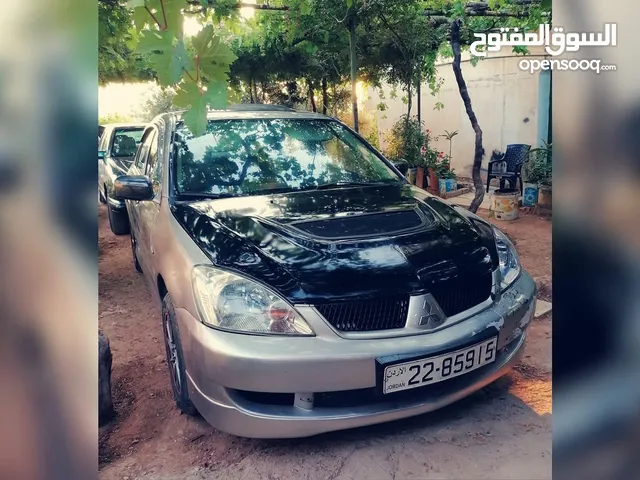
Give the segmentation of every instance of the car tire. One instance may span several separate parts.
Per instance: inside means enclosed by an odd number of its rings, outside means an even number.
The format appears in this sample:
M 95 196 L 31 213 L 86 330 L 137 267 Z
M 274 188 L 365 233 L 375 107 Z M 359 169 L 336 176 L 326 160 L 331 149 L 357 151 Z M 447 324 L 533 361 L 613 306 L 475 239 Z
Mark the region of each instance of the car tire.
M 198 414 L 197 410 L 191 401 L 187 386 L 185 365 L 179 330 L 175 313 L 175 309 L 168 292 L 162 302 L 162 326 L 171 386 L 175 402 L 178 408 L 184 413 L 193 416 Z
M 114 211 L 111 205 L 107 203 L 109 221 L 110 227 L 113 234 L 118 235 L 124 235 L 130 233 L 130 229 L 128 217 L 127 212 L 120 212 Z
M 142 273 L 142 268 L 138 260 L 136 252 L 136 241 L 134 237 L 133 232 L 130 232 L 130 236 L 132 253 L 133 260 L 135 268 L 137 272 Z
M 99 189 L 99 202 L 103 204 L 106 204 L 107 202 L 105 194 L 105 190 L 101 189 Z

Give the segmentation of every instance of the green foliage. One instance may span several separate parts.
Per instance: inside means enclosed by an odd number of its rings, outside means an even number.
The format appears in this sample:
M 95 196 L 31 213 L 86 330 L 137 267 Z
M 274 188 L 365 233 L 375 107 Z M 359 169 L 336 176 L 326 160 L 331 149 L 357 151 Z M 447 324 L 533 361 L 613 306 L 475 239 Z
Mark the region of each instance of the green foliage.
M 157 116 L 163 113 L 180 110 L 180 108 L 174 104 L 174 99 L 176 95 L 175 91 L 170 88 L 164 88 L 153 94 L 143 105 L 139 115 L 142 120 L 148 122 L 152 120 Z
M 159 84 L 163 87 L 170 87 L 176 91 L 175 104 L 188 109 L 184 116 L 185 123 L 194 135 L 204 134 L 208 108 L 220 109 L 227 106 L 227 82 L 231 63 L 237 58 L 213 27 L 210 23 L 188 42 L 183 39 L 183 28 L 184 14 L 190 4 L 185 0 L 128 0 L 128 6 L 133 9 L 132 18 L 133 26 L 132 43 L 137 43 L 135 52 L 147 57 L 156 74 Z M 215 3 L 218 17 L 230 16 L 235 4 L 225 0 Z
M 111 81 L 138 80 L 149 80 L 154 78 L 155 74 L 144 55 L 134 54 L 129 46 L 132 39 L 132 32 L 129 31 L 132 19 L 130 11 L 117 2 L 104 0 L 98 0 L 98 82 L 103 85 Z
M 542 185 L 551 186 L 552 182 L 552 144 L 545 142 L 543 147 L 530 150 L 528 160 L 523 167 L 523 176 L 525 181 Z
M 112 123 L 129 123 L 134 121 L 133 117 L 129 115 L 125 115 L 117 113 L 106 115 L 99 117 L 99 124 L 104 125 Z
M 390 130 L 386 133 L 385 138 L 386 147 L 384 154 L 393 161 L 398 161 L 403 160 L 407 162 L 410 168 L 421 166 L 425 166 L 425 159 L 423 147 L 428 146 L 428 133 L 418 121 L 417 118 L 409 118 L 403 114 L 396 122 Z

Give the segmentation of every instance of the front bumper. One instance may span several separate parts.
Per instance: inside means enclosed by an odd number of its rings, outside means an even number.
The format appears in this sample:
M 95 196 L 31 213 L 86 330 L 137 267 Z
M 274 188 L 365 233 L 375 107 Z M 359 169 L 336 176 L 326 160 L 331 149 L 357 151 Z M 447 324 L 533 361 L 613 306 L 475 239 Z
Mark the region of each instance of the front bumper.
M 484 387 L 506 373 L 519 360 L 523 350 L 527 327 L 534 315 L 536 287 L 534 281 L 524 270 L 517 281 L 489 307 L 464 321 L 438 331 L 402 337 L 355 340 L 342 338 L 329 330 L 316 331 L 316 336 L 292 338 L 235 334 L 218 331 L 206 327 L 183 309 L 177 310 L 191 398 L 203 417 L 216 428 L 238 436 L 260 438 L 278 438 L 301 437 L 395 420 L 435 410 L 458 400 Z M 470 373 L 437 384 L 384 396 L 379 391 L 377 359 L 391 356 L 418 355 L 431 356 L 478 342 L 498 334 L 498 353 L 495 362 Z M 318 402 L 311 410 L 294 406 L 293 398 L 302 392 L 311 393 L 328 401 Z M 288 395 L 292 398 L 290 403 L 280 401 Z

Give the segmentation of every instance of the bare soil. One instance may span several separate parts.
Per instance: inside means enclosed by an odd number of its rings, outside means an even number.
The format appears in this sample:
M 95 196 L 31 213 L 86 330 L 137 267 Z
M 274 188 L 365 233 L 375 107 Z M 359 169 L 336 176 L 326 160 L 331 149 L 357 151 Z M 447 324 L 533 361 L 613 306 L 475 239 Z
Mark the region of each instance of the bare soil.
M 134 269 L 128 236 L 116 237 L 110 232 L 105 207 L 101 205 L 99 211 L 99 325 L 110 339 L 113 356 L 112 380 L 116 419 L 100 430 L 99 451 L 101 479 L 292 479 L 480 479 L 551 479 L 551 315 L 534 321 L 530 328 L 524 360 L 513 372 L 481 391 L 440 411 L 396 422 L 298 440 L 267 441 L 238 438 L 217 431 L 200 418 L 192 418 L 178 413 L 172 398 L 159 318 L 142 278 Z M 551 295 L 551 222 L 528 214 L 514 222 L 499 224 L 515 242 L 524 266 Z

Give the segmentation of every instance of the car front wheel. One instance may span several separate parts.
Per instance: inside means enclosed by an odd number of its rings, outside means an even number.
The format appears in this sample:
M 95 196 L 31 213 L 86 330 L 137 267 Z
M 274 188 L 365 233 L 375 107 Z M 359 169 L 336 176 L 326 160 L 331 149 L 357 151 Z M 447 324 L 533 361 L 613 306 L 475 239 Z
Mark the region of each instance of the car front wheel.
M 187 389 L 185 365 L 179 331 L 174 308 L 172 301 L 168 293 L 163 298 L 162 309 L 162 319 L 163 333 L 170 376 L 172 390 L 177 407 L 184 413 L 190 415 L 196 415 L 197 411 L 191 400 Z
M 135 268 L 138 272 L 142 273 L 142 268 L 138 260 L 136 250 L 136 241 L 132 231 L 131 233 L 130 231 L 130 235 L 132 254 L 133 260 Z
M 129 233 L 130 231 L 128 216 L 126 210 L 123 212 L 116 211 L 108 202 L 107 204 L 109 221 L 111 230 L 115 235 L 124 235 Z

